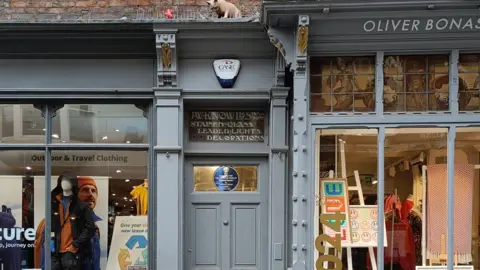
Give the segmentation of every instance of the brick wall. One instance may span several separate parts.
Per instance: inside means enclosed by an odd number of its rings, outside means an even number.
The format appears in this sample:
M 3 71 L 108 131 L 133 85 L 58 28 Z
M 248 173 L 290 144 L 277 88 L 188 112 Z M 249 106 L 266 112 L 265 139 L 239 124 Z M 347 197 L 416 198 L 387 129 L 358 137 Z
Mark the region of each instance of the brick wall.
M 0 21 L 17 22 L 36 22 L 55 21 L 59 22 L 82 21 L 94 21 L 141 20 L 145 21 L 163 19 L 165 10 L 169 8 L 173 10 L 176 19 L 202 19 L 211 16 L 205 0 L 53 0 L 14 0 L 10 1 L 6 0 L 0 0 Z M 248 17 L 257 15 L 260 10 L 260 0 L 229 0 L 233 3 L 242 11 L 243 16 Z

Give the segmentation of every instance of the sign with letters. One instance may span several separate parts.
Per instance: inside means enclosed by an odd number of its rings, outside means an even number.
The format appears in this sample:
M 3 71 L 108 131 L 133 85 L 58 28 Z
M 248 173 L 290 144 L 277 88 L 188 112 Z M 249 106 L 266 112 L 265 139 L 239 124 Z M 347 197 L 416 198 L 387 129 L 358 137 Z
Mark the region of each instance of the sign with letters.
M 363 31 L 367 33 L 393 33 L 436 32 L 447 32 L 470 31 L 480 31 L 480 17 L 441 17 L 437 18 L 404 18 L 382 19 L 376 19 L 366 20 L 363 24 Z
M 265 113 L 261 111 L 192 111 L 188 113 L 189 137 L 190 141 L 227 142 L 265 142 Z
M 217 78 L 222 88 L 232 88 L 238 76 L 240 69 L 241 65 L 239 60 L 231 59 L 223 59 L 219 60 L 215 60 L 213 63 L 214 70 Z
M 239 180 L 239 176 L 236 170 L 232 167 L 227 166 L 223 166 L 216 169 L 213 176 L 213 180 L 216 187 L 219 191 L 229 191 L 236 190 L 234 189 L 238 186 Z
M 348 247 L 351 243 L 351 233 L 349 213 L 348 188 L 347 180 L 340 178 L 326 178 L 320 180 L 321 185 L 320 188 L 320 197 L 321 195 L 320 206 L 321 214 L 334 214 L 336 213 L 345 214 L 346 220 L 341 220 L 340 233 L 342 247 Z M 323 225 L 323 233 L 333 238 L 334 238 L 338 232 L 327 226 Z M 325 246 L 331 246 L 329 243 Z

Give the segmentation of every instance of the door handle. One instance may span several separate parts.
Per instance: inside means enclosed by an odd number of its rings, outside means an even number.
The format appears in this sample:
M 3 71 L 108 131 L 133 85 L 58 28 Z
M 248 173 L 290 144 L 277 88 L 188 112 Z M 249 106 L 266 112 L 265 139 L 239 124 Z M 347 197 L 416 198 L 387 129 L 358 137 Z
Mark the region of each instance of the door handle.
M 228 224 L 229 226 L 229 221 L 228 220 L 224 220 L 223 223 L 223 225 L 227 226 Z
M 186 250 L 190 253 L 192 253 L 192 249 L 191 250 L 190 248 Z

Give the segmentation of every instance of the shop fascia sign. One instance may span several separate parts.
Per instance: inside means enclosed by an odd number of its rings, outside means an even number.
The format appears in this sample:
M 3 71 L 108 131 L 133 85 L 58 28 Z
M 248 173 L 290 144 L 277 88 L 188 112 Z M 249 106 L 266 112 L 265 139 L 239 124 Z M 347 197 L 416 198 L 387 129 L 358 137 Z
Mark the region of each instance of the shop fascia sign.
M 480 17 L 441 17 L 437 18 L 431 18 L 407 19 L 403 18 L 393 19 L 388 19 L 366 20 L 363 24 L 363 31 L 367 33 L 372 33 L 393 32 L 397 33 L 405 32 L 403 33 L 416 32 L 446 32 L 469 31 L 480 31 Z
M 222 88 L 231 88 L 233 87 L 238 76 L 240 71 L 241 64 L 239 60 L 233 59 L 221 59 L 213 61 L 213 65 L 214 71 L 219 83 Z

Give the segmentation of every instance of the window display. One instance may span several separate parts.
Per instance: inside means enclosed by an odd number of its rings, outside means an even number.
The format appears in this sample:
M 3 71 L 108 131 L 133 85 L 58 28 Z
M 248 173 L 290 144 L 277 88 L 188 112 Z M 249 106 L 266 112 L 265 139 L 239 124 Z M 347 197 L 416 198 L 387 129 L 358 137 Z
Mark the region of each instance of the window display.
M 447 266 L 447 200 L 447 155 L 447 128 L 419 128 L 389 128 L 385 129 L 384 154 L 384 207 L 385 235 L 384 256 L 383 260 L 385 269 L 413 269 L 417 266 Z M 317 206 L 315 210 L 315 233 L 317 237 L 325 232 L 325 227 L 320 226 L 321 214 L 327 213 L 329 209 L 341 212 L 340 204 L 348 208 L 351 240 L 342 239 L 343 248 L 350 246 L 352 250 L 351 255 L 343 251 L 343 265 L 348 264 L 347 256 L 351 256 L 354 269 L 372 268 L 372 260 L 377 260 L 376 248 L 379 243 L 373 246 L 375 256 L 371 257 L 366 245 L 361 248 L 353 243 L 367 240 L 362 230 L 367 228 L 367 222 L 361 221 L 357 224 L 358 208 L 362 201 L 353 190 L 358 180 L 360 184 L 364 203 L 376 207 L 377 172 L 375 168 L 377 139 L 376 130 L 344 129 L 338 130 L 317 130 L 316 151 Z M 454 243 L 454 265 L 479 267 L 479 259 L 480 189 L 480 158 L 478 147 L 480 128 L 474 127 L 458 127 L 456 132 L 453 171 L 454 179 Z M 337 194 L 342 194 L 336 184 L 325 188 L 325 181 L 332 181 L 339 177 L 347 179 L 346 189 L 350 191 L 348 202 L 342 204 Z M 316 255 L 316 260 L 328 253 L 323 252 Z M 337 197 L 333 200 L 329 196 L 335 193 Z M 381 224 L 377 224 L 375 233 Z M 362 233 L 357 237 L 358 232 Z
M 40 205 L 44 207 L 45 203 L 45 199 L 34 199 L 34 189 L 44 189 L 34 183 L 33 178 L 40 173 L 32 168 L 29 159 L 30 155 L 42 155 L 42 151 L 0 151 L 0 184 L 4 187 L 0 189 L 0 203 L 2 207 L 0 214 L 0 268 L 7 269 L 21 269 L 33 267 L 34 253 L 35 244 L 34 213 Z M 44 166 L 44 162 L 38 162 L 39 166 Z
M 54 180 L 65 171 L 75 172 L 78 177 L 78 199 L 86 203 L 93 212 L 93 218 L 95 222 L 95 232 L 89 243 L 91 250 L 82 261 L 91 265 L 95 269 L 107 270 L 126 269 L 130 266 L 146 267 L 148 261 L 147 240 L 148 186 L 146 165 L 148 161 L 146 152 L 132 151 L 52 151 L 52 189 Z M 44 184 L 44 177 L 39 176 L 34 180 Z M 35 219 L 40 218 L 42 211 L 38 208 Z M 116 241 L 118 237 L 123 238 L 123 242 Z M 124 264 L 125 268 L 117 268 Z
M 316 203 L 314 219 L 315 250 L 316 248 L 315 261 L 319 270 L 322 264 L 333 269 L 333 263 L 338 270 L 341 264 L 345 269 L 351 262 L 353 269 L 367 269 L 370 260 L 375 260 L 375 248 L 378 243 L 378 226 L 377 217 L 378 213 L 376 188 L 377 182 L 377 129 L 353 129 L 349 130 L 341 129 L 323 129 L 316 132 L 315 149 L 316 154 L 315 171 L 316 186 L 315 190 L 316 196 Z M 340 221 L 340 235 L 341 247 L 343 248 L 341 261 L 333 260 L 337 256 L 330 257 L 325 255 L 338 255 L 338 249 L 334 250 L 331 243 L 323 235 L 333 236 L 335 233 L 321 221 L 323 215 L 332 213 L 343 214 L 346 218 Z
M 145 145 L 145 151 L 133 150 L 117 151 L 102 147 L 103 150 L 68 150 L 68 143 L 139 143 L 146 142 L 147 119 L 143 115 L 143 111 L 133 105 L 81 105 L 77 104 L 64 106 L 52 120 L 53 129 L 49 131 L 45 130 L 45 123 L 40 111 L 31 105 L 3 105 L 2 127 L 8 126 L 13 122 L 13 133 L 2 133 L 3 139 L 9 143 L 45 142 L 45 134 L 51 134 L 53 142 L 65 144 L 65 150 L 51 151 L 51 185 L 47 193 L 46 186 L 45 165 L 46 153 L 41 151 L 0 151 L 0 180 L 6 188 L 0 190 L 2 210 L 0 214 L 0 240 L 0 269 L 46 269 L 46 259 L 50 257 L 51 269 L 110 270 L 147 269 L 148 261 L 148 190 L 147 171 L 148 157 Z M 46 220 L 50 220 L 51 234 L 45 235 Z M 46 219 L 45 214 L 48 207 L 52 215 Z M 65 116 L 65 110 L 76 112 Z M 46 239 L 50 239 L 50 245 L 46 246 Z M 18 120 L 8 120 L 12 117 Z

